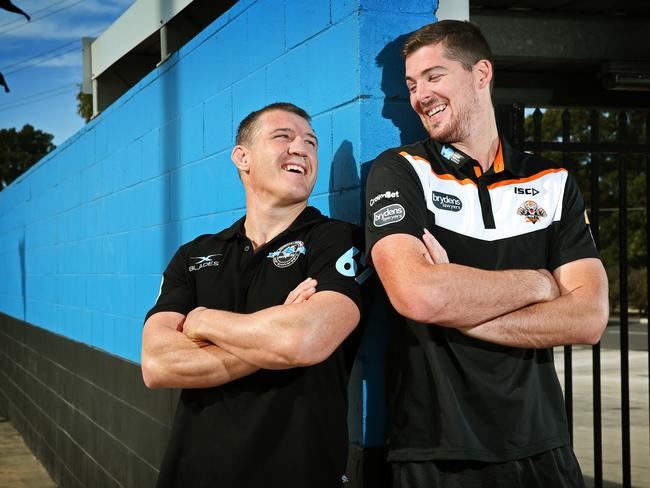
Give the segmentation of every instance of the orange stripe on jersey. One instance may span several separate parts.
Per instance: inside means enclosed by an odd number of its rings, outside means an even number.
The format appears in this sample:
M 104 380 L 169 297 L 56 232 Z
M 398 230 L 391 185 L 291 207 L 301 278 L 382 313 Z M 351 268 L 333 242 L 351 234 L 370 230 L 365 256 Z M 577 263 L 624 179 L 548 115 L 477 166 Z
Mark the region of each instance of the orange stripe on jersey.
M 473 166 L 474 171 L 476 176 L 479 177 L 482 175 L 482 170 L 480 166 L 475 166 L 477 165 Z
M 398 153 L 404 157 L 408 157 L 407 156 L 419 161 L 425 162 L 426 164 L 430 165 L 430 162 L 426 159 L 419 156 L 413 155 L 410 154 L 404 151 Z
M 499 139 L 499 144 L 496 156 L 493 164 L 494 172 L 497 173 L 504 171 L 504 163 L 502 145 L 500 140 Z
M 544 176 L 547 174 L 560 172 L 568 170 L 562 168 L 551 168 L 525 178 L 513 179 L 505 180 L 497 182 L 486 187 L 489 189 L 515 184 L 519 184 L 535 180 Z
M 455 181 L 463 185 L 470 184 L 476 186 L 478 185 L 469 178 L 461 180 L 457 178 L 450 174 L 439 174 L 434 171 L 433 170 L 429 161 L 424 158 L 417 156 L 412 155 L 404 151 L 398 153 L 406 158 L 409 157 L 416 160 L 425 162 L 429 167 L 432 173 L 437 177 L 444 180 L 448 180 Z

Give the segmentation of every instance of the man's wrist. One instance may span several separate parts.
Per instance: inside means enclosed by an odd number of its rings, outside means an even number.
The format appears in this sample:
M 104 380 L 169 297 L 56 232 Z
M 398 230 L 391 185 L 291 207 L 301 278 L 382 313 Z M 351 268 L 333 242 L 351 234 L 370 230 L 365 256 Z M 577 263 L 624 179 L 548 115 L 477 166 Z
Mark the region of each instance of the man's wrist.
M 559 296 L 559 290 L 556 282 L 554 277 L 548 270 L 544 269 L 539 269 L 534 271 L 537 273 L 537 278 L 540 284 L 538 288 L 539 292 L 539 298 L 536 302 L 547 302 L 553 300 Z

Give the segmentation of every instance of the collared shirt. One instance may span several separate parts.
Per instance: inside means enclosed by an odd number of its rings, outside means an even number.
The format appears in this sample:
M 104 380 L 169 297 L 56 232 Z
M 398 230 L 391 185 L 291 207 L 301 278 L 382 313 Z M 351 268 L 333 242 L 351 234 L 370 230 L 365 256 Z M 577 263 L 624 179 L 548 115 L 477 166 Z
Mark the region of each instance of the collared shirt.
M 424 227 L 429 229 L 447 251 L 450 262 L 490 270 L 555 268 L 578 259 L 598 256 L 585 216 L 584 203 L 576 183 L 564 168 L 545 159 L 518 151 L 502 140 L 496 159 L 487 171 L 483 172 L 478 162 L 451 145 L 429 140 L 384 152 L 373 164 L 368 179 L 366 193 L 366 244 L 369 257 L 374 245 L 386 235 L 403 233 L 421 239 Z M 536 350 L 499 346 L 468 337 L 454 329 L 418 323 L 402 318 L 391 326 L 389 373 L 389 459 L 396 461 L 420 461 L 436 459 L 462 459 L 498 462 L 529 456 L 568 443 L 568 431 L 561 391 L 554 368 L 552 349 Z
M 215 388 L 183 390 L 172 430 L 171 440 L 161 470 L 158 486 L 191 487 L 235 486 L 240 487 L 281 486 L 295 487 L 314 486 L 340 486 L 347 462 L 347 383 L 358 340 L 356 332 L 322 363 L 308 367 L 283 370 L 260 370 L 248 376 Z M 186 314 L 197 306 L 243 313 L 250 313 L 283 303 L 290 291 L 309 276 L 318 280 L 317 291 L 330 290 L 347 295 L 362 309 L 360 283 L 369 272 L 362 264 L 360 230 L 353 225 L 325 218 L 317 209 L 308 206 L 285 231 L 255 251 L 244 231 L 244 218 L 218 234 L 201 236 L 180 248 L 165 271 L 160 297 L 146 317 L 162 311 L 172 311 Z

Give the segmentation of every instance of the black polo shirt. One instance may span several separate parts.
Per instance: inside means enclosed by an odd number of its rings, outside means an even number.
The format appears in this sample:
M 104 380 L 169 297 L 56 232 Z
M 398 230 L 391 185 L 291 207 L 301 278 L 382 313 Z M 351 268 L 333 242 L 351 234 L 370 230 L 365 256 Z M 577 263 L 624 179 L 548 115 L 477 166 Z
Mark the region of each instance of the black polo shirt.
M 358 341 L 357 333 L 349 338 L 325 361 L 313 366 L 282 370 L 260 370 L 248 376 L 215 388 L 183 390 L 172 429 L 171 438 L 161 469 L 157 486 L 186 488 L 207 487 L 250 487 L 277 486 L 302 488 L 307 486 L 324 487 L 340 486 L 346 468 L 348 440 L 347 427 L 347 384 Z M 244 218 L 218 234 L 201 236 L 179 249 L 166 269 L 159 299 L 146 318 L 157 312 L 170 311 L 186 314 L 197 306 L 243 313 L 250 313 L 283 303 L 290 291 L 309 276 L 318 280 L 317 291 L 332 290 L 350 297 L 361 310 L 361 294 L 359 284 L 370 271 L 361 265 L 361 230 L 350 224 L 325 218 L 317 209 L 308 206 L 286 230 L 255 252 L 244 232 Z
M 598 256 L 586 219 L 583 199 L 575 182 L 566 170 L 547 160 L 521 152 L 502 142 L 493 165 L 483 174 L 478 163 L 452 146 L 426 141 L 384 152 L 373 164 L 368 178 L 366 196 L 366 240 L 368 257 L 373 245 L 385 236 L 398 233 L 410 234 L 420 239 L 426 226 L 446 250 L 451 262 L 488 270 L 555 268 L 577 259 Z M 389 459 L 395 461 L 418 461 L 446 459 L 500 462 L 529 456 L 568 443 L 569 438 L 562 394 L 554 367 L 552 349 L 524 349 L 501 346 L 471 338 L 452 328 L 427 325 L 401 318 L 390 327 L 388 374 L 389 416 L 388 437 Z

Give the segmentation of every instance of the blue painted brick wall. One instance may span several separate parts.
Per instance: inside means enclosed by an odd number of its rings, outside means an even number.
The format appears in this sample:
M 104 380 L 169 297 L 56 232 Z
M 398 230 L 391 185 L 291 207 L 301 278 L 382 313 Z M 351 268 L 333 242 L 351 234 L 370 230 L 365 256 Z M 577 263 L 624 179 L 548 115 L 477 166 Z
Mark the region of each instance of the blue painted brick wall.
M 310 0 L 242 0 L 60 147 L 0 193 L 0 311 L 33 324 L 137 362 L 140 354 L 142 318 L 157 297 L 161 273 L 177 247 L 195 236 L 225 227 L 243 214 L 244 194 L 229 156 L 238 122 L 249 112 L 273 101 L 291 101 L 313 114 L 313 124 L 320 140 L 320 172 L 311 203 L 334 217 L 360 222 L 363 169 L 383 149 L 416 139 L 419 124 L 408 108 L 396 39 L 433 19 L 437 0 Z M 352 390 L 356 409 L 365 421 L 352 427 L 353 437 L 367 445 L 382 445 L 381 382 L 381 331 L 371 331 L 365 339 Z

